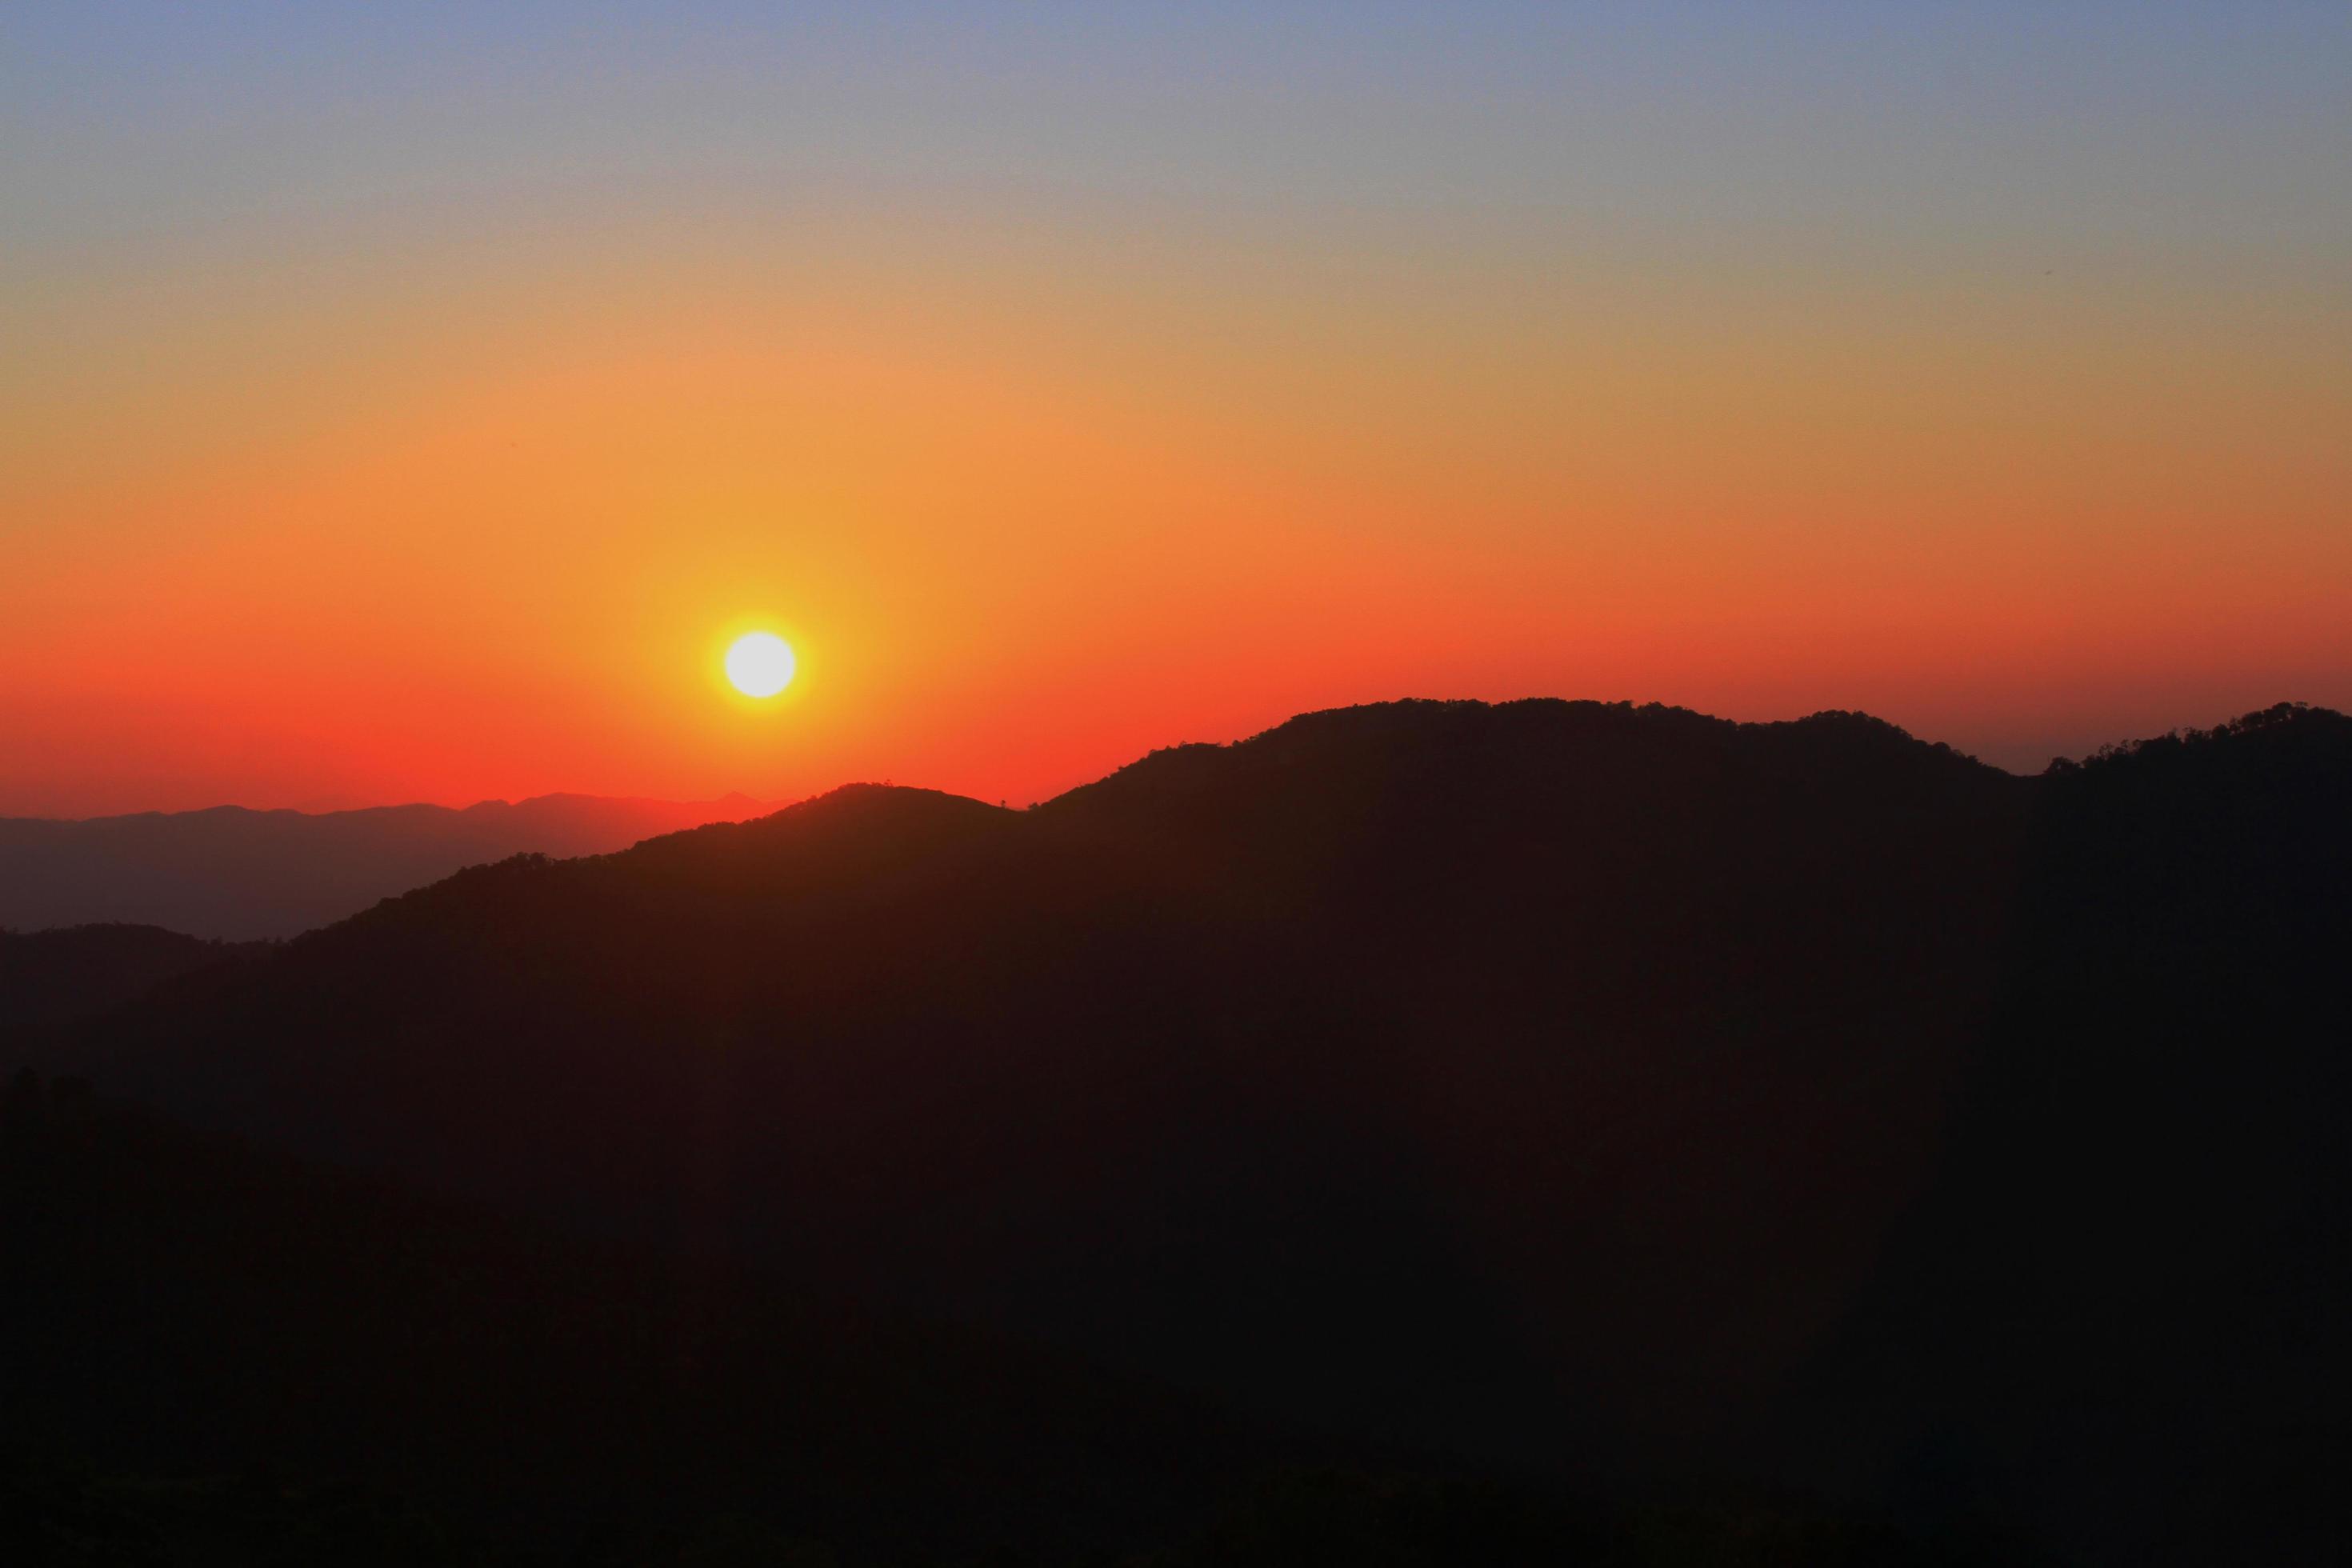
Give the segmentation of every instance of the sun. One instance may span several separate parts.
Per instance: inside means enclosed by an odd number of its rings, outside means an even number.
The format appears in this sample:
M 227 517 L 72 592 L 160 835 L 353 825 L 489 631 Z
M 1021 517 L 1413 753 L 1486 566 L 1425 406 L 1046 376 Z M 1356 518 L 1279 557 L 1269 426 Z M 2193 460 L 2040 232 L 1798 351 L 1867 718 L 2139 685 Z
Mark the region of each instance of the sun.
M 730 647 L 725 658 L 725 668 L 729 680 L 740 692 L 756 699 L 773 697 L 793 681 L 797 665 L 793 650 L 782 639 L 769 632 L 753 632 L 740 637 Z

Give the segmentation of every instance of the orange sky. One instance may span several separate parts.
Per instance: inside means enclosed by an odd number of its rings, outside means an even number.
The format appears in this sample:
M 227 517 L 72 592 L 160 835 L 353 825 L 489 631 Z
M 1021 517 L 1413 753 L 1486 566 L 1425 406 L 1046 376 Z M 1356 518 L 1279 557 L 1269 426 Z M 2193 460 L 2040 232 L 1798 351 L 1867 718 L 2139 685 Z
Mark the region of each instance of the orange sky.
M 1008 188 L 979 175 L 779 197 L 723 180 L 698 158 L 696 181 L 528 172 L 483 193 L 417 174 L 345 202 L 271 184 L 195 215 L 40 229 L 0 272 L 0 813 L 68 815 L 220 804 L 333 805 L 547 793 L 787 798 L 867 777 L 1023 801 L 1077 784 L 1160 743 L 1246 734 L 1303 709 L 1401 696 L 1653 698 L 1747 719 L 1858 706 L 2011 766 L 2291 698 L 2352 707 L 2352 256 L 2342 180 L 2282 163 L 2276 193 L 2301 225 L 2253 235 L 2191 183 L 2166 226 L 1955 195 L 1759 212 L 1710 185 L 1661 215 L 1499 195 L 1366 200 L 1310 168 L 1273 198 L 1140 174 Z M 718 674 L 725 637 L 759 625 L 795 644 L 802 679 L 774 703 L 734 698 Z M 1039 132 L 1082 137 L 1085 105 Z

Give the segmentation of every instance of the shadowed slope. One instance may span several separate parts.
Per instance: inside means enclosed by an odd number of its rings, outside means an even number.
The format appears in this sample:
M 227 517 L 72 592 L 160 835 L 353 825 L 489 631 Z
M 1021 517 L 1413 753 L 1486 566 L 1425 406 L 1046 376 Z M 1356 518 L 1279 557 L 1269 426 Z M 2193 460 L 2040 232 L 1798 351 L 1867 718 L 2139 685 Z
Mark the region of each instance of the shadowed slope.
M 267 1561 L 483 1562 L 482 1541 L 512 1536 L 520 1562 L 695 1562 L 694 1539 L 733 1517 L 760 1521 L 750 1541 L 813 1537 L 854 1550 L 853 1561 L 951 1558 L 1002 1538 L 1059 1552 L 1177 1529 L 1283 1450 L 1260 1434 L 1155 1389 L 1006 1341 L 930 1329 L 786 1289 L 751 1273 L 604 1247 L 173 1125 L 76 1088 L 19 1080 L 0 1096 L 0 1244 L 9 1267 L 0 1302 L 0 1542 L 13 1561 L 265 1561 L 225 1526 L 270 1524 L 289 1488 L 343 1486 L 305 1525 L 314 1540 Z M 190 1555 L 185 1527 L 156 1536 L 174 1489 L 153 1488 L 87 1521 L 16 1516 L 9 1444 L 127 1473 L 247 1479 L 215 1509 L 218 1556 Z M 452 1541 L 417 1504 L 467 1525 L 472 1550 Z
M 1874 1450 L 1851 1461 L 1940 1506 L 2023 1507 L 2075 1554 L 2114 1561 L 2214 1563 L 2255 1551 L 2267 1562 L 2332 1563 L 2352 1526 L 2352 1164 L 2343 1135 L 2352 1089 L 2345 959 L 2352 942 L 2352 719 L 2283 706 L 2208 732 L 2141 742 L 2045 777 L 2002 1002 L 1934 1186 L 1914 1211 L 1836 1359 L 1834 1387 L 1868 1390 L 1865 1415 L 1843 1403 L 1844 1438 L 1874 1434 Z
M 34 932 L 0 931 L 0 1067 L 37 1055 L 33 1036 L 100 1015 L 132 1000 L 163 981 L 225 963 L 260 957 L 268 951 L 267 944 L 213 942 L 150 926 L 92 925 Z

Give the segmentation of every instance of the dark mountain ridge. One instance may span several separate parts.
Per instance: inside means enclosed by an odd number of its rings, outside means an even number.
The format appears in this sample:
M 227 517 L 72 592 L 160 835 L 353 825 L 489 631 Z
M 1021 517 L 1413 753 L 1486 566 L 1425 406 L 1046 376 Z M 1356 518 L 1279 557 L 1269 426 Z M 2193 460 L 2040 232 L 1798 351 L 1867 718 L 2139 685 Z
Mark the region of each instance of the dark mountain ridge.
M 742 1262 L 815 1288 L 1055 1346 L 1255 1413 L 1533 1473 L 1637 1480 L 1709 1473 L 1792 1479 L 1949 1520 L 1991 1516 L 2071 1557 L 2189 1561 L 2316 1517 L 2349 1445 L 2323 1390 L 2347 1363 L 2341 1021 L 2332 954 L 2352 932 L 2352 720 L 2289 707 L 2020 780 L 1856 714 L 1744 726 L 1658 707 L 1411 702 L 1308 716 L 1236 746 L 1168 751 L 1027 813 L 917 791 L 856 785 L 752 822 L 696 828 L 604 858 L 480 866 L 287 943 L 262 962 L 192 973 L 60 1047 L 58 1063 L 188 1116 L 643 1247 Z

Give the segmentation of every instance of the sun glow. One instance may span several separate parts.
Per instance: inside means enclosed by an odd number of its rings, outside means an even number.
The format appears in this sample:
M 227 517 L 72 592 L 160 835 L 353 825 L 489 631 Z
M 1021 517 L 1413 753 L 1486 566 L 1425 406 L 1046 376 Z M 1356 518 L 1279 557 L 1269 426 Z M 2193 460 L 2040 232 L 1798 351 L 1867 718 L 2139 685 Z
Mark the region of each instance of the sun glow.
M 792 682 L 796 669 L 796 659 L 790 647 L 779 637 L 768 632 L 752 632 L 740 637 L 730 646 L 725 658 L 726 675 L 732 685 L 741 693 L 759 700 L 775 696 Z

